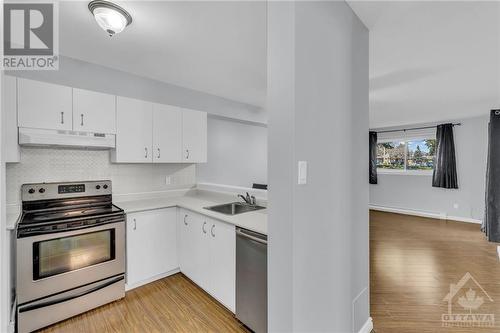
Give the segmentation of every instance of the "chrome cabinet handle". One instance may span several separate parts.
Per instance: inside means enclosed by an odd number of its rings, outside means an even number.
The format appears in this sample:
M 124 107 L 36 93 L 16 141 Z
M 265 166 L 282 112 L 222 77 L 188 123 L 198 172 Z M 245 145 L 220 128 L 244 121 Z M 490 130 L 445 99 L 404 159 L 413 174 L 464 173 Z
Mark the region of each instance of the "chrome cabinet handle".
M 187 213 L 184 217 L 184 223 L 187 227 L 188 224 L 186 220 L 188 216 Z
M 211 232 L 212 237 L 215 237 L 214 228 L 215 228 L 215 224 L 213 224 L 211 228 L 210 234 Z
M 84 116 L 85 115 L 81 114 L 81 126 L 84 126 Z
M 189 149 L 186 149 L 186 159 L 189 159 L 190 153 L 189 154 Z
M 148 156 L 148 149 L 149 148 L 145 147 L 145 158 L 149 157 Z
M 64 112 L 61 112 L 61 124 L 64 124 Z
M 206 221 L 203 223 L 202 230 L 205 235 L 207 233 L 205 229 L 205 225 L 208 223 Z
M 158 154 L 157 158 L 159 159 L 161 155 L 160 154 L 160 148 L 158 148 Z
M 134 222 L 133 226 L 133 230 L 136 230 L 137 228 L 136 224 L 136 220 L 134 217 L 133 222 Z

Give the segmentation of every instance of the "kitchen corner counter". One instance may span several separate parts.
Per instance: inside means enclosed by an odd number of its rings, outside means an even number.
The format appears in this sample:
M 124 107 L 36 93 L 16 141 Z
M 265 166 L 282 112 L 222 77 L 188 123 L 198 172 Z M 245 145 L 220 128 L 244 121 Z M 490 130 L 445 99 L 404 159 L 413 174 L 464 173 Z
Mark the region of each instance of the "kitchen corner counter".
M 179 196 L 171 196 L 171 197 L 143 199 L 127 201 L 119 201 L 114 204 L 123 209 L 127 213 L 131 213 L 156 209 L 175 207 L 183 208 L 233 225 L 267 235 L 267 209 L 263 210 L 243 213 L 238 215 L 227 215 L 204 209 L 205 207 L 237 201 L 235 197 L 217 195 L 219 194 L 210 195 L 208 191 L 203 191 L 203 193 L 196 193 Z
M 7 212 L 6 217 L 6 229 L 9 230 L 15 230 L 16 228 L 17 223 L 20 216 L 20 213 L 18 212 Z

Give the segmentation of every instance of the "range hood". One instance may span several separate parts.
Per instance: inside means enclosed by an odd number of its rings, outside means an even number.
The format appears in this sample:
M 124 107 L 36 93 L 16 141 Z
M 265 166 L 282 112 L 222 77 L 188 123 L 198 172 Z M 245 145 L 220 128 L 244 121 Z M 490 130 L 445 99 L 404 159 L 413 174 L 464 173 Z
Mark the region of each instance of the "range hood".
M 115 148 L 115 134 L 109 134 L 86 132 L 59 130 L 36 129 L 30 128 L 25 128 L 19 127 L 19 145 L 26 146 L 35 146 L 48 147 L 52 146 L 67 147 L 73 147 L 97 149 L 106 149 Z

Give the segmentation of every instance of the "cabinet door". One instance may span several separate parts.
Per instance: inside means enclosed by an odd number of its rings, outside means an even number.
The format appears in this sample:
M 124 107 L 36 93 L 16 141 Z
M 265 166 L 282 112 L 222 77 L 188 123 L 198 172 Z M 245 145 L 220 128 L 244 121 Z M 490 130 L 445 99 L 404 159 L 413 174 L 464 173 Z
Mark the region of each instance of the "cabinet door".
M 5 162 L 20 162 L 20 149 L 18 143 L 17 107 L 16 93 L 16 78 L 12 76 L 7 76 L 3 75 L 2 113 L 4 117 L 2 121 L 4 149 L 4 158 Z
M 211 263 L 209 267 L 210 275 L 210 288 L 209 292 L 218 300 L 234 313 L 235 311 L 236 252 L 236 238 L 234 225 L 221 222 L 210 219 L 210 249 Z
M 178 267 L 177 254 L 176 227 L 177 229 L 176 216 L 176 208 L 168 208 L 166 209 L 154 210 L 137 213 L 128 214 L 127 221 L 127 285 L 130 287 L 136 287 L 162 277 L 167 273 Z
M 178 216 L 179 220 L 178 226 L 179 232 L 179 260 L 180 268 L 181 272 L 193 280 L 192 276 L 195 275 L 195 248 L 193 243 L 194 239 L 194 229 L 197 229 L 196 222 L 196 218 L 195 220 L 188 210 L 181 209 Z
M 72 88 L 70 87 L 23 79 L 18 79 L 18 127 L 64 130 L 72 130 Z
M 208 250 L 208 228 L 203 216 L 186 210 L 181 210 L 180 216 L 180 226 L 181 230 L 180 235 L 180 267 L 182 272 L 202 288 L 207 289 L 208 287 L 208 273 L 207 268 L 210 262 Z
M 180 162 L 182 161 L 182 111 L 178 108 L 174 106 L 158 104 L 153 104 L 153 162 L 157 163 Z
M 135 163 L 152 163 L 152 104 L 144 101 L 122 97 L 117 97 L 116 138 L 116 148 L 112 153 L 112 162 Z
M 147 244 L 147 234 L 145 228 L 136 228 L 141 222 L 140 214 L 127 214 L 126 243 L 126 282 L 128 286 L 133 286 L 137 284 L 145 278 L 145 274 L 142 273 L 147 265 L 145 260 L 142 258 L 146 258 L 149 250 L 143 246 L 143 243 Z
M 100 133 L 115 134 L 116 132 L 116 121 L 115 96 L 81 89 L 73 88 L 73 130 L 78 131 L 84 131 Z
M 183 109 L 182 129 L 183 145 L 183 162 L 204 163 L 207 161 L 207 116 L 206 112 L 195 111 L 193 110 Z

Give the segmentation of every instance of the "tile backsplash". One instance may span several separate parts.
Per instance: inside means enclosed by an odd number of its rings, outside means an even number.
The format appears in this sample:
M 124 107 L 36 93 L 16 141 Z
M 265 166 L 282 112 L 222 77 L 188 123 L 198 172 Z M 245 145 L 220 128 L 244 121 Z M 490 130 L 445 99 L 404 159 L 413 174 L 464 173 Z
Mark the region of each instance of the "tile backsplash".
M 95 180 L 109 179 L 113 182 L 113 194 L 123 194 L 162 191 L 191 187 L 196 183 L 196 175 L 195 164 L 115 164 L 110 162 L 109 151 L 103 151 L 71 149 L 33 148 L 21 148 L 21 163 L 8 163 L 6 169 L 6 190 L 7 204 L 20 204 L 20 188 L 22 184 L 27 183 L 70 181 Z M 165 179 L 168 175 L 170 179 L 170 185 L 165 185 Z

